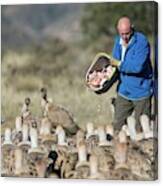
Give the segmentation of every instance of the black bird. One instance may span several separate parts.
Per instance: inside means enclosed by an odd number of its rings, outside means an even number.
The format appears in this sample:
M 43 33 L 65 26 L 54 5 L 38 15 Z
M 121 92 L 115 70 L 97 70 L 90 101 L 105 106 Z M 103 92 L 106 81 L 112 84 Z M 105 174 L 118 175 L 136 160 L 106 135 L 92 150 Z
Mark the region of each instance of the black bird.
M 51 174 L 55 174 L 56 175 L 60 178 L 61 178 L 61 170 L 60 169 L 56 169 L 55 166 L 56 161 L 58 157 L 58 156 L 57 152 L 53 150 L 52 152 L 51 150 L 48 156 L 49 159 L 52 159 L 52 163 L 50 163 L 46 170 L 45 177 L 46 178 L 48 178 Z

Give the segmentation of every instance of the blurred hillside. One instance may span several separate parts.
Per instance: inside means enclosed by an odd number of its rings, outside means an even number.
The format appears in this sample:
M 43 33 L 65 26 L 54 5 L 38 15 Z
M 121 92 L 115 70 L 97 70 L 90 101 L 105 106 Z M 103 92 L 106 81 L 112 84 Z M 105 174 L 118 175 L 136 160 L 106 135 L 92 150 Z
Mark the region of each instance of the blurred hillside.
M 8 6 L 2 5 L 2 44 L 3 42 L 2 48 L 3 52 L 6 49 L 14 49 L 26 46 L 27 45 L 36 43 L 39 44 L 44 42 L 47 38 L 51 38 L 60 37 L 65 40 L 71 40 L 80 37 L 81 33 L 80 32 L 80 19 L 82 15 L 83 11 L 83 5 L 75 4 L 65 4 L 59 5 L 48 4 L 46 5 L 6 5 Z
M 96 40 L 103 35 L 112 37 L 116 33 L 115 27 L 116 23 L 120 16 L 126 15 L 131 18 L 136 29 L 144 33 L 149 36 L 152 35 L 155 30 L 154 25 L 157 23 L 154 18 L 157 13 L 155 8 L 156 4 L 152 2 L 143 2 L 113 3 L 75 4 L 51 4 L 29 5 L 9 5 L 7 6 L 3 5 L 2 8 L 2 51 L 12 48 L 13 49 L 20 48 L 27 45 L 32 44 L 41 44 L 48 38 L 54 38 L 58 37 L 64 40 L 68 41 L 81 40 L 87 38 L 87 39 Z

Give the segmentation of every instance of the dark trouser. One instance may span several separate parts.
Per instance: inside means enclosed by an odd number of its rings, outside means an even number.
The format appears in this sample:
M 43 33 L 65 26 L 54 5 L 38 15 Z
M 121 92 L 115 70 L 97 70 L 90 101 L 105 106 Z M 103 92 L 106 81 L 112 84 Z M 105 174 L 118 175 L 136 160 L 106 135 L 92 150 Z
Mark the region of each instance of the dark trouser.
M 116 130 L 120 130 L 123 125 L 128 123 L 126 121 L 127 117 L 131 115 L 134 110 L 135 114 L 136 124 L 136 130 L 138 131 L 142 131 L 139 119 L 142 114 L 145 114 L 149 116 L 150 118 L 151 112 L 151 97 L 146 98 L 141 100 L 135 101 L 128 100 L 119 95 L 118 94 L 115 104 L 115 113 L 114 120 L 113 125 L 114 123 L 114 129 Z

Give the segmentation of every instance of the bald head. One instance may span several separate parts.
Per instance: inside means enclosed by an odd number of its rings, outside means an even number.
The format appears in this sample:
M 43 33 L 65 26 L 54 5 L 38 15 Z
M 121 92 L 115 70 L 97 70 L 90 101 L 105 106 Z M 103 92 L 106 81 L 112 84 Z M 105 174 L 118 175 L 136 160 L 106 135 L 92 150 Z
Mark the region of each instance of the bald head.
M 129 18 L 127 17 L 124 17 L 120 18 L 117 25 L 117 29 L 120 30 L 129 30 L 131 27 L 131 22 Z
M 127 17 L 123 17 L 121 18 L 120 18 L 117 25 L 117 29 L 119 34 L 123 40 L 126 44 L 129 42 L 131 34 L 132 34 L 132 30 L 131 25 L 132 25 L 130 19 Z

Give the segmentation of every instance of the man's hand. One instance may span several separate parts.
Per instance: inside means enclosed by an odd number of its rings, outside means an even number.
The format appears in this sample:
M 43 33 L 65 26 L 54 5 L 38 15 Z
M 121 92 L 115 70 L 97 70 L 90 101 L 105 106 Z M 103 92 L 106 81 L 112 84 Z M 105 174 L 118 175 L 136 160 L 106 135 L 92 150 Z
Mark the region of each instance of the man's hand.
M 110 61 L 111 65 L 115 67 L 119 67 L 121 63 L 120 61 L 115 59 L 112 57 L 111 57 Z

